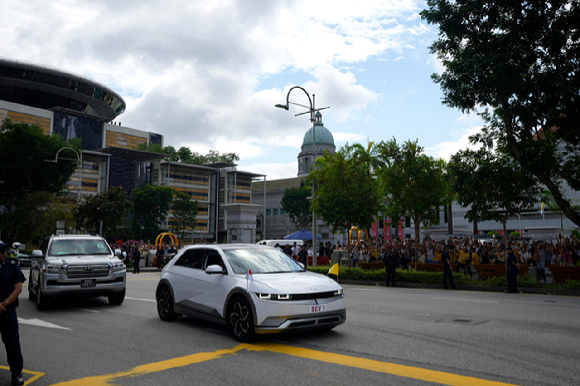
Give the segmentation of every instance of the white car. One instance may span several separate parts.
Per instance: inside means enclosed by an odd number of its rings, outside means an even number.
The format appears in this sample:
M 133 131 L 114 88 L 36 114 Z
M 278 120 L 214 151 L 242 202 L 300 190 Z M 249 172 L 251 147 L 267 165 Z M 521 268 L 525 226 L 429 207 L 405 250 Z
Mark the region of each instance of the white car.
M 271 247 L 247 244 L 229 244 L 225 245 L 201 245 L 182 248 L 163 270 L 156 292 L 158 315 L 164 321 L 176 320 L 180 313 L 226 324 L 234 338 L 239 341 L 250 341 L 255 334 L 268 334 L 291 331 L 318 329 L 331 329 L 347 321 L 343 288 L 327 276 L 306 271 L 298 264 L 281 252 Z

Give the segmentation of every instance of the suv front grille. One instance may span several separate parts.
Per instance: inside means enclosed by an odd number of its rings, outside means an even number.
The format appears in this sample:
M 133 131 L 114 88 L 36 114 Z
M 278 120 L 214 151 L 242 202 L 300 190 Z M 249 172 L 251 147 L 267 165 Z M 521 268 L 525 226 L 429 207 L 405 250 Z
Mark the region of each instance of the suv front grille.
M 109 272 L 110 268 L 108 265 L 82 265 L 78 266 L 68 266 L 66 271 L 69 278 L 86 278 L 105 277 L 109 276 Z

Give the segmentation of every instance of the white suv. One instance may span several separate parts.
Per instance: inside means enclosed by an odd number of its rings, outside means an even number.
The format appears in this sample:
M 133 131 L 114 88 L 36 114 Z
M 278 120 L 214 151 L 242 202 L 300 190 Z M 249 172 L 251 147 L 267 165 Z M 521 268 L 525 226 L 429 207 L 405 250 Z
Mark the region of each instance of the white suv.
M 126 283 L 126 268 L 123 261 L 119 259 L 120 251 L 116 255 L 102 237 L 91 235 L 54 235 L 45 239 L 38 250 L 33 250 L 28 289 L 29 293 L 29 299 L 35 301 L 37 309 L 42 310 L 47 307 L 51 299 L 58 295 L 72 295 L 107 296 L 111 305 L 119 305 L 123 303 L 125 297 Z

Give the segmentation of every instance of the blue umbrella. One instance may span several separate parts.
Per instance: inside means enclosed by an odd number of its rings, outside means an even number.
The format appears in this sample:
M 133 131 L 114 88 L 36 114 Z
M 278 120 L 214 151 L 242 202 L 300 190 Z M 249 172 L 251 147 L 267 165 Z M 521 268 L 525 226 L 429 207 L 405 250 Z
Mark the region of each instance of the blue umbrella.
M 284 238 L 284 239 L 295 240 L 312 240 L 312 232 L 305 230 L 301 230 L 285 237 Z M 322 239 L 321 235 L 317 235 L 317 239 Z

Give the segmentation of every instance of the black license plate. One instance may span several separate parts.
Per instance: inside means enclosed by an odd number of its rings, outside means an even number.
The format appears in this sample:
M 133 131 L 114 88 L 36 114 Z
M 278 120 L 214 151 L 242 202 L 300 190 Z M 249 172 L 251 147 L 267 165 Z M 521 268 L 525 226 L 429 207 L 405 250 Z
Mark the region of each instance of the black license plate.
M 85 279 L 81 280 L 81 288 L 85 288 L 96 287 L 96 279 Z

